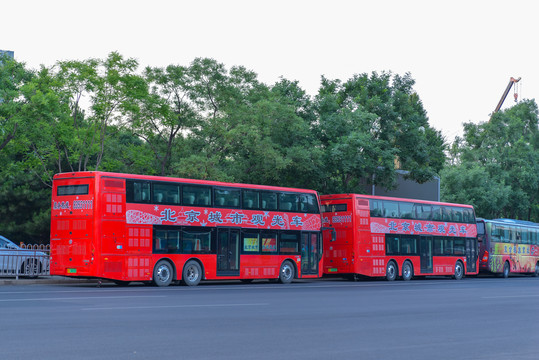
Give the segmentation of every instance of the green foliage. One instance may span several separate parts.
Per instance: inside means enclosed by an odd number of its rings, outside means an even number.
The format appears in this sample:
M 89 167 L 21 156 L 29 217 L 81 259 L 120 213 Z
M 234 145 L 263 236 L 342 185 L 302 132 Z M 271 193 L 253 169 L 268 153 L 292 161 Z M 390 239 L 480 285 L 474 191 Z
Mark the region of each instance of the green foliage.
M 49 240 L 50 212 L 50 189 L 41 182 L 39 176 L 34 173 L 25 171 L 13 165 L 8 168 L 3 168 L 0 174 L 0 199 L 2 206 L 0 206 L 0 233 L 17 243 L 21 242 L 28 243 L 48 244 Z
M 396 169 L 408 170 L 410 178 L 423 183 L 441 172 L 446 162 L 446 146 L 440 132 L 431 128 L 410 74 L 395 75 L 390 72 L 355 75 L 346 81 L 322 77 L 319 93 L 311 98 L 296 82 L 282 78 L 271 86 L 259 82 L 256 73 L 241 66 L 227 67 L 214 59 L 198 58 L 188 65 L 172 65 L 162 68 L 147 67 L 139 73 L 138 62 L 113 52 L 107 58 L 57 62 L 55 66 L 32 71 L 16 61 L 4 59 L 0 69 L 0 178 L 2 182 L 0 197 L 0 231 L 18 241 L 45 242 L 48 236 L 51 178 L 57 172 L 98 170 L 308 188 L 324 193 L 365 192 L 372 183 L 390 188 L 394 185 Z M 465 124 L 465 138 L 456 141 L 449 150 L 450 163 L 443 172 L 442 187 L 445 200 L 475 204 L 479 215 L 537 219 L 539 212 L 537 186 L 538 162 L 537 108 L 534 102 L 525 102 L 503 113 L 496 114 L 488 125 Z
M 327 193 L 346 192 L 363 192 L 368 184 L 374 183 L 390 189 L 394 184 L 396 166 L 409 172 L 409 177 L 421 183 L 431 180 L 443 167 L 445 160 L 444 150 L 445 146 L 440 133 L 429 126 L 425 111 L 418 96 L 413 90 L 414 81 L 408 73 L 403 77 L 389 73 L 378 74 L 374 72 L 370 76 L 366 74 L 356 75 L 344 83 L 339 80 L 329 80 L 322 77 L 322 85 L 316 100 L 316 106 L 319 117 L 319 123 L 316 130 L 324 153 L 323 167 L 326 179 L 320 190 Z
M 24 64 L 15 61 L 5 56 L 1 56 L 0 59 L 0 152 L 17 136 L 21 135 L 19 128 L 24 117 L 23 114 L 27 101 L 22 95 L 22 89 L 25 83 L 31 80 L 33 76 L 32 72 L 25 69 Z
M 451 150 L 451 165 L 442 174 L 442 198 L 451 200 L 457 196 L 464 202 L 474 204 L 478 215 L 486 218 L 501 217 L 529 220 L 539 222 L 539 137 L 537 104 L 532 100 L 525 100 L 509 109 L 495 114 L 489 122 L 477 125 L 470 123 L 465 124 L 463 139 L 458 138 Z

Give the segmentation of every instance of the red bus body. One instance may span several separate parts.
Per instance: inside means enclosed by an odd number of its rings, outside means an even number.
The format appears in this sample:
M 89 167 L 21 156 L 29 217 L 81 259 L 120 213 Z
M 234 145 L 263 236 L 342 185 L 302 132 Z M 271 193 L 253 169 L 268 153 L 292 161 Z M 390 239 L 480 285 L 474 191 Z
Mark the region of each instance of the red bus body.
M 195 279 L 191 270 L 201 269 L 201 279 L 279 279 L 282 271 L 292 271 L 292 278 L 316 278 L 322 275 L 321 219 L 318 194 L 312 190 L 297 189 L 149 176 L 99 172 L 77 172 L 56 174 L 53 183 L 51 230 L 51 275 L 112 279 L 118 283 L 136 281 L 153 282 L 165 287 L 170 281 L 183 280 L 189 285 L 196 285 L 200 279 Z M 166 271 L 172 272 L 172 278 L 165 281 Z M 164 280 L 156 282 L 156 276 Z M 196 281 L 188 281 L 192 276 Z
M 438 275 L 453 275 L 457 278 L 478 273 L 477 240 L 477 231 L 474 212 L 472 206 L 407 199 L 351 194 L 322 195 L 323 226 L 335 229 L 337 239 L 332 242 L 329 238 L 329 232 L 324 232 L 324 275 L 361 275 L 371 277 L 385 277 L 392 281 L 399 275 L 408 281 L 413 276 Z
M 480 263 L 479 270 L 482 272 L 488 272 L 506 277 L 511 273 L 518 273 L 531 274 L 535 276 L 539 276 L 539 224 L 527 221 L 508 219 L 500 219 L 490 220 L 477 218 L 478 229 L 479 251 Z

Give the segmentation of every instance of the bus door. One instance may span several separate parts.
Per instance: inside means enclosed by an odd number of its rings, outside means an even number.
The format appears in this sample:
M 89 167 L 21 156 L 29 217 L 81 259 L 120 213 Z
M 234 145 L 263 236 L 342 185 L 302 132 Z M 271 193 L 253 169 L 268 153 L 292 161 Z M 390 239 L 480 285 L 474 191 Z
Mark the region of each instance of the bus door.
M 235 276 L 239 275 L 240 269 L 240 262 L 239 231 L 231 229 L 218 229 L 217 238 L 217 275 L 230 276 Z
M 466 261 L 467 263 L 466 268 L 466 272 L 469 273 L 473 273 L 477 272 L 477 261 L 478 257 L 477 246 L 477 240 L 472 238 L 473 239 L 466 239 Z
M 420 237 L 420 263 L 421 273 L 433 273 L 433 238 L 430 236 L 426 236 L 424 237 Z
M 318 274 L 319 254 L 319 234 L 312 232 L 302 232 L 301 237 L 301 271 L 302 275 L 307 275 Z

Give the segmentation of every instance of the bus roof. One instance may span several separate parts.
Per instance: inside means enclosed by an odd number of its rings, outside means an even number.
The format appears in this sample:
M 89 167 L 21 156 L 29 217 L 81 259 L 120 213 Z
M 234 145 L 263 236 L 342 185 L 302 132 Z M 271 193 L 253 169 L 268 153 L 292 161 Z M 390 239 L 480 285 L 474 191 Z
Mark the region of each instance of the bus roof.
M 134 179 L 154 181 L 173 182 L 177 182 L 213 186 L 233 187 L 246 188 L 261 190 L 269 190 L 287 192 L 300 192 L 317 194 L 316 190 L 306 189 L 282 187 L 263 185 L 236 183 L 232 183 L 208 180 L 191 179 L 162 176 L 144 175 L 96 171 L 84 171 L 82 172 L 68 172 L 55 174 L 53 178 L 55 180 L 65 179 L 109 177 L 128 179 Z
M 454 206 L 457 207 L 473 208 L 473 205 L 450 203 L 433 201 L 416 199 L 402 198 L 369 195 L 349 193 L 344 194 L 335 194 L 321 195 L 321 200 L 325 200 L 348 199 L 356 197 L 370 199 L 379 200 L 400 201 L 418 203 L 436 205 Z
M 530 221 L 511 219 L 503 218 L 495 219 L 491 219 L 477 218 L 477 221 L 481 221 L 494 223 L 510 225 L 528 226 L 535 227 L 539 227 L 539 223 L 532 222 Z

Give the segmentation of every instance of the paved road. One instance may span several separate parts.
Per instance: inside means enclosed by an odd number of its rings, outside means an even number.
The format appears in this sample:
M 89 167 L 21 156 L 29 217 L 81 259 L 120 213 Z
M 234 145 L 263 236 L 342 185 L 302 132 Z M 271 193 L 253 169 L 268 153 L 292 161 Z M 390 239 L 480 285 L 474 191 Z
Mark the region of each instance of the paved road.
M 313 280 L 284 285 L 260 282 L 247 285 L 236 282 L 203 284 L 194 288 L 179 286 L 160 288 L 138 285 L 123 287 L 107 284 L 99 288 L 92 284 L 0 286 L 0 359 L 273 359 L 539 359 L 539 278 L 520 277 L 508 279 L 484 278 L 467 278 L 461 281 L 441 279 L 416 280 L 409 282 L 364 281 L 360 282 Z

